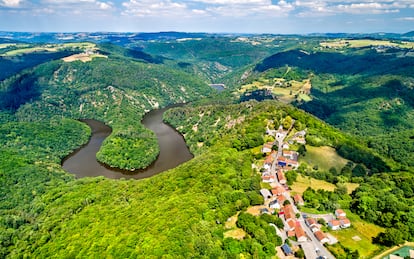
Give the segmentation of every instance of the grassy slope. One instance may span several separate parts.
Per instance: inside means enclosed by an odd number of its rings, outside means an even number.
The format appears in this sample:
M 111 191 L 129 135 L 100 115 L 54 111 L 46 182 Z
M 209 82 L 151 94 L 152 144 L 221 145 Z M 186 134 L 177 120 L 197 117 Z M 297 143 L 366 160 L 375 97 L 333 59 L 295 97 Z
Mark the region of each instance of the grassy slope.
M 320 189 L 328 191 L 334 191 L 336 187 L 334 184 L 321 180 L 316 179 L 309 177 L 305 177 L 301 175 L 298 175 L 297 181 L 295 181 L 293 185 L 291 187 L 292 191 L 302 194 L 307 188 L 311 187 L 311 188 L 316 190 Z M 344 183 L 347 188 L 348 194 L 349 194 L 359 186 L 359 184 L 353 183 Z
M 330 231 L 331 234 L 336 237 L 341 244 L 345 247 L 352 249 L 350 250 L 358 249 L 360 257 L 363 258 L 371 258 L 380 251 L 381 251 L 382 247 L 378 245 L 372 243 L 372 239 L 377 236 L 380 232 L 384 231 L 384 229 L 376 225 L 367 222 L 360 219 L 356 214 L 352 213 L 348 210 L 346 210 L 347 216 L 350 220 L 352 224 L 350 228 L 336 231 Z M 353 237 L 359 237 L 361 240 L 354 240 Z
M 335 149 L 331 147 L 326 146 L 320 147 L 315 147 L 307 145 L 306 147 L 307 151 L 305 156 L 301 156 L 299 162 L 305 162 L 312 167 L 316 164 L 320 170 L 328 171 L 332 167 L 336 168 L 339 172 L 348 161 L 342 157 L 338 155 Z

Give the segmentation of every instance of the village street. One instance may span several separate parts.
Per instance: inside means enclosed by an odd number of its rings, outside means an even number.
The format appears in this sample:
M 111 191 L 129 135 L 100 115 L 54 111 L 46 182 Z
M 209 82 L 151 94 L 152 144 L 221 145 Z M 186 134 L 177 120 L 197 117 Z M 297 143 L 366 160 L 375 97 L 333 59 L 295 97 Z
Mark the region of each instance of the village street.
M 317 258 L 321 258 L 336 259 L 323 245 L 316 237 L 310 228 L 306 225 L 305 220 L 302 213 L 298 209 L 294 201 L 291 196 L 289 191 L 287 191 L 282 194 L 290 203 L 292 207 L 295 214 L 300 216 L 296 220 L 305 232 L 307 237 L 307 241 L 303 242 L 299 242 L 305 254 L 306 258 L 316 259 Z M 288 133 L 280 132 L 280 131 L 275 134 L 276 139 L 274 144 L 278 146 L 278 151 L 271 154 L 273 161 L 269 171 L 273 179 L 278 179 L 277 173 L 280 169 L 280 165 L 278 163 L 278 158 L 283 156 L 283 146 L 284 140 Z M 275 181 L 270 184 L 272 188 L 281 188 L 286 189 L 286 184 L 284 187 L 279 181 Z M 275 231 L 280 235 L 284 241 L 288 237 L 286 237 L 285 233 L 281 235 L 281 231 Z M 288 222 L 284 219 L 285 229 L 290 229 Z M 327 218 L 330 217 L 332 218 L 332 215 L 328 216 L 327 214 Z

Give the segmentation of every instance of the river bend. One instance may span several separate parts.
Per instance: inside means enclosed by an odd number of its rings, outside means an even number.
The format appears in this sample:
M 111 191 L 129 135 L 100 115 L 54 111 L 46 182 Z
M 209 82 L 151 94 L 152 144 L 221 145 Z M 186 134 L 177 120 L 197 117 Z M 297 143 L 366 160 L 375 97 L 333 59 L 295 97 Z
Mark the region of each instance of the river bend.
M 109 168 L 103 165 L 96 160 L 96 154 L 99 150 L 105 138 L 111 134 L 111 128 L 101 122 L 94 120 L 82 120 L 92 128 L 92 135 L 89 141 L 86 145 L 67 157 L 64 161 L 62 166 L 67 171 L 76 175 L 77 178 L 103 176 L 114 179 L 124 178 L 129 179 L 139 179 L 146 178 L 175 167 L 193 158 L 182 136 L 173 128 L 162 121 L 163 114 L 169 107 L 161 109 L 153 110 L 147 113 L 143 118 L 142 123 L 156 134 L 160 150 L 158 158 L 146 169 L 133 172 Z

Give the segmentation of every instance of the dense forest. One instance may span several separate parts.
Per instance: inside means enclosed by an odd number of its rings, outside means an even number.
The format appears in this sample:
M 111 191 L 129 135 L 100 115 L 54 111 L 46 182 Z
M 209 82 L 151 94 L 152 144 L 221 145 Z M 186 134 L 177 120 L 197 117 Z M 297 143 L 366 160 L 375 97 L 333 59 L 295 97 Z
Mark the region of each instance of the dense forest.
M 0 79 L 0 258 L 43 257 L 232 258 L 272 258 L 282 243 L 273 226 L 282 227 L 282 221 L 275 215 L 252 216 L 246 209 L 264 203 L 259 191 L 264 186 L 257 170 L 251 167 L 264 159 L 260 149 L 264 143 L 275 140 L 265 134 L 266 128 L 293 127 L 292 132 L 306 131 L 306 145 L 293 144 L 292 148 L 305 157 L 307 147 L 329 147 L 348 162 L 341 168 L 324 169 L 302 163 L 297 171 L 287 173 L 289 184 L 295 182 L 298 175 L 335 184 L 335 191 L 307 189 L 303 194 L 305 200 L 314 210 L 325 213 L 339 206 L 384 229 L 372 241 L 381 246 L 390 246 L 414 240 L 413 115 L 413 59 L 410 50 L 395 48 L 376 49 L 371 47 L 337 49 L 321 47 L 322 37 L 279 36 L 265 35 L 243 36 L 191 35 L 191 39 L 179 40 L 167 33 L 167 38 L 146 35 L 134 41 L 130 38 L 117 46 L 107 42 L 93 46 L 93 50 L 75 45 L 55 50 L 41 51 L 42 44 L 6 45 L 0 49 L 0 66 L 5 67 Z M 77 179 L 61 168 L 62 160 L 74 150 L 87 142 L 91 133 L 90 128 L 77 120 L 86 118 L 103 121 L 113 129 L 96 156 L 98 160 L 110 166 L 133 171 L 148 166 L 157 157 L 159 150 L 155 134 L 144 127 L 140 121 L 146 112 L 175 103 L 186 103 L 164 113 L 164 120 L 182 134 L 195 158 L 176 168 L 143 180 L 112 180 L 102 177 Z M 269 82 L 280 77 L 288 82 L 311 80 L 310 100 L 287 104 L 276 100 L 239 102 L 244 83 Z M 231 238 L 227 224 L 230 217 L 238 218 L 233 227 L 244 234 L 242 239 Z M 92 52 L 91 60 L 66 62 L 59 58 Z M 225 83 L 225 90 L 217 93 L 208 83 Z M 347 192 L 345 184 L 352 183 L 358 185 L 353 192 Z M 352 250 L 340 244 L 339 249 L 343 254 Z M 21 48 L 25 51 L 10 55 Z M 17 65 L 9 69 L 11 62 Z
M 187 102 L 197 97 L 206 96 L 214 92 L 209 86 L 201 81 L 187 74 L 164 66 L 133 59 L 129 57 L 124 57 L 117 51 L 105 58 L 96 58 L 89 62 L 85 63 L 79 61 L 75 62 L 52 61 L 24 71 L 0 82 L 0 108 L 5 111 L 12 111 L 18 121 L 36 121 L 50 118 L 52 116 L 63 116 L 76 119 L 91 118 L 103 121 L 113 128 L 113 134 L 107 139 L 98 155 L 99 160 L 111 166 L 129 170 L 144 168 L 150 164 L 158 154 L 158 147 L 154 134 L 142 126 L 140 121 L 144 113 L 154 108 L 163 107 L 169 104 Z M 108 51 L 109 47 L 105 45 L 103 50 Z M 146 139 L 139 136 L 151 136 Z

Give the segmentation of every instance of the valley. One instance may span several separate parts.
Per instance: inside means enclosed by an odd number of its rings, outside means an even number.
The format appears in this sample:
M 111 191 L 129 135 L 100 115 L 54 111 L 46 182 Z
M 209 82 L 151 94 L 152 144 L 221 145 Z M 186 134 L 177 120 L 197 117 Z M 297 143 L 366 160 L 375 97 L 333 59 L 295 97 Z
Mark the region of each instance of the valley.
M 287 245 L 298 258 L 316 256 L 314 245 L 320 254 L 335 258 L 371 258 L 391 247 L 414 239 L 414 108 L 414 60 L 413 39 L 396 35 L 349 35 L 254 35 L 186 33 L 132 34 L 37 34 L 30 37 L 24 33 L 15 33 L 0 41 L 0 236 L 0 258 L 34 257 L 191 258 L 283 258 L 282 246 Z M 92 171 L 75 177 L 63 159 L 93 139 L 93 130 L 79 120 L 97 120 L 110 127 L 108 135 L 87 160 L 111 169 L 104 174 L 88 167 Z M 318 230 L 336 238 L 338 242 L 321 244 L 305 222 L 307 216 L 333 219 L 335 210 L 344 210 L 352 225 L 335 231 L 329 223 L 318 220 Z M 306 242 L 298 235 L 289 236 L 290 220 L 306 229 Z M 272 100 L 243 100 L 244 95 L 256 91 L 266 91 Z M 286 216 L 290 204 L 295 207 L 292 219 Z M 155 114 L 156 120 L 147 122 L 147 114 Z M 304 200 L 299 204 L 292 199 L 298 195 Z M 279 170 L 287 178 L 280 181 Z M 273 192 L 270 198 L 262 193 Z M 74 167 L 83 166 L 75 160 Z M 221 85 L 220 90 L 210 86 Z M 179 153 L 184 150 L 183 160 Z

